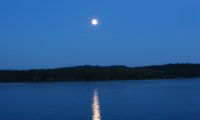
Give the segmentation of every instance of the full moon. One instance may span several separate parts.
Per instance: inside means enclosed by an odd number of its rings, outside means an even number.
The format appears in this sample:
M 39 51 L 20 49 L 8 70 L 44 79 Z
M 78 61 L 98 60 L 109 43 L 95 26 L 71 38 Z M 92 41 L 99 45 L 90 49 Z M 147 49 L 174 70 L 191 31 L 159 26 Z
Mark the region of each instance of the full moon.
M 98 20 L 96 19 L 92 19 L 91 22 L 92 25 L 94 26 L 98 25 Z

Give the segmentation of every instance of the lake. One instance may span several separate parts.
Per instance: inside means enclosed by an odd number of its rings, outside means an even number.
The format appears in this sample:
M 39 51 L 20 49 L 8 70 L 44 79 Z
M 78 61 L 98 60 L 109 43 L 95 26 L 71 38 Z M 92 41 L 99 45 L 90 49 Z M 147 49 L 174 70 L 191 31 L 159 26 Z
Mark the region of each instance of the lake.
M 90 82 L 68 82 L 46 83 L 0 83 L 0 120 L 200 120 L 200 79 L 180 79 L 176 80 L 142 80 L 112 81 Z

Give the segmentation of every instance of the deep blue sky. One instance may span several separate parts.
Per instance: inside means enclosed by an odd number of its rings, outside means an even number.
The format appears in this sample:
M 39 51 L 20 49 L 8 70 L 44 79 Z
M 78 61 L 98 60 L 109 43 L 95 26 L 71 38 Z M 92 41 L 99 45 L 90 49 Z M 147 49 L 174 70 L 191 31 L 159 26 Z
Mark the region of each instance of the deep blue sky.
M 91 65 L 114 65 L 141 66 L 146 65 L 189 62 L 192 63 L 200 63 L 200 0 L 0 0 L 0 69 L 19 69 L 42 68 L 49 68 L 70 66 L 90 64 Z M 94 17 L 98 18 L 100 22 L 99 26 L 95 27 L 91 26 L 90 21 Z

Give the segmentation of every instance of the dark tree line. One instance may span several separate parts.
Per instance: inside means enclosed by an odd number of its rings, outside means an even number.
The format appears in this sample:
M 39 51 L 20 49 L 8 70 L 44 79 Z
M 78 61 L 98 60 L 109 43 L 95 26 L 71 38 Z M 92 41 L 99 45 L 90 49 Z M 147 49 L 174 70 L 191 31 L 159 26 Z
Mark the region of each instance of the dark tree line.
M 169 64 L 165 65 L 149 66 L 130 68 L 132 67 L 120 66 L 87 66 L 89 65 L 84 66 L 68 67 L 64 68 L 50 69 L 27 70 L 0 70 L 0 82 L 39 82 L 58 81 L 68 81 L 83 80 L 87 81 L 98 80 L 130 80 L 130 79 L 134 80 L 143 79 L 153 79 L 174 78 L 183 78 L 196 77 L 200 77 L 200 64 Z

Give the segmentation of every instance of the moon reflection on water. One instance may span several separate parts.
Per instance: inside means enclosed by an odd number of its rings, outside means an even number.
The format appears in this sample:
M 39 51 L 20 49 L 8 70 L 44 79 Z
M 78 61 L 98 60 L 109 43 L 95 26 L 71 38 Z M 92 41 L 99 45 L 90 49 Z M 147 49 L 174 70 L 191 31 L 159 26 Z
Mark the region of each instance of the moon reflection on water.
M 98 95 L 98 91 L 95 89 L 93 94 L 93 98 L 92 111 L 93 113 L 92 120 L 101 120 L 100 108 Z

